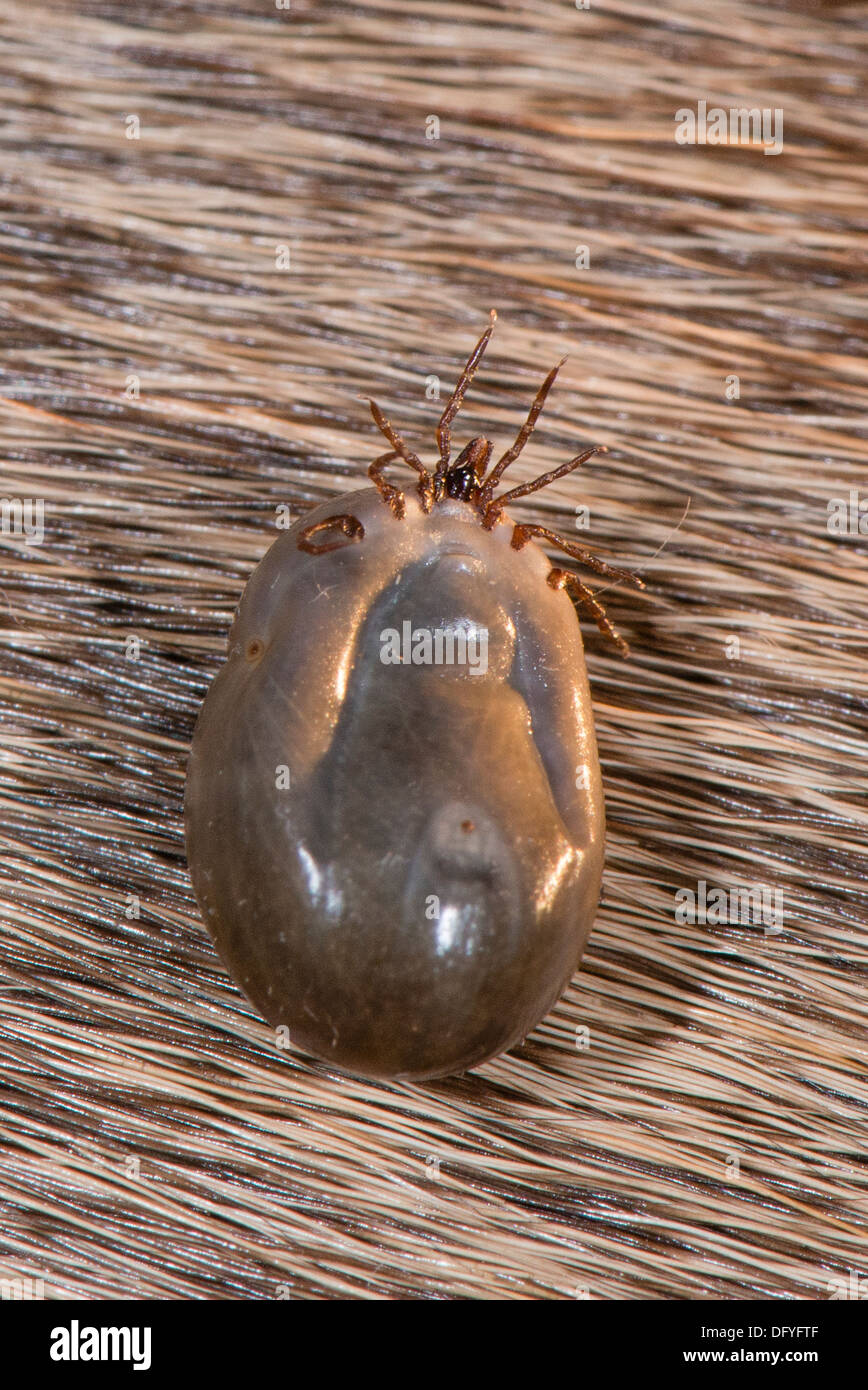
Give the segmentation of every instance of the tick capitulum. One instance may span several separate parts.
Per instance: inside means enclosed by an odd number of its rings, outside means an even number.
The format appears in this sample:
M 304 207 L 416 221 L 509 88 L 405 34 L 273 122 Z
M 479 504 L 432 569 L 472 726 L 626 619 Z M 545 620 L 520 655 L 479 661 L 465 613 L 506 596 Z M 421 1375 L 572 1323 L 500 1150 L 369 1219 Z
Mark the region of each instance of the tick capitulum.
M 443 491 L 448 498 L 477 504 L 481 488 L 492 452 L 492 443 L 480 435 L 466 445 L 453 466 L 449 468 L 442 481 L 441 496 L 435 495 L 435 501 L 441 500 Z
M 445 499 L 462 501 L 474 508 L 484 529 L 491 530 L 501 521 L 506 504 L 530 495 L 572 472 L 595 454 L 606 452 L 605 446 L 592 446 L 558 467 L 495 497 L 495 492 L 506 470 L 520 455 L 530 437 L 565 358 L 547 374 L 513 443 L 489 471 L 494 445 L 479 435 L 464 447 L 455 462 L 451 463 L 451 428 L 490 339 L 497 316 L 492 309 L 489 325 L 471 352 L 435 431 L 440 457 L 432 473 L 410 449 L 374 400 L 369 401 L 373 419 L 392 447 L 368 467 L 369 477 L 398 521 L 404 520 L 406 508 L 405 493 L 384 477 L 384 469 L 399 460 L 419 474 L 417 488 L 423 512 L 427 514 Z M 585 548 L 563 539 L 545 526 L 530 524 L 513 524 L 512 546 L 518 551 L 533 538 L 546 541 L 598 575 L 644 589 L 643 581 L 631 572 L 608 565 Z M 342 513 L 303 530 L 298 548 L 317 554 L 364 538 L 364 527 L 355 517 Z M 569 588 L 576 596 L 580 606 L 593 616 L 601 632 L 627 657 L 630 649 L 610 623 L 597 597 L 570 571 L 554 566 L 547 578 L 552 588 Z M 324 533 L 324 540 L 314 539 Z

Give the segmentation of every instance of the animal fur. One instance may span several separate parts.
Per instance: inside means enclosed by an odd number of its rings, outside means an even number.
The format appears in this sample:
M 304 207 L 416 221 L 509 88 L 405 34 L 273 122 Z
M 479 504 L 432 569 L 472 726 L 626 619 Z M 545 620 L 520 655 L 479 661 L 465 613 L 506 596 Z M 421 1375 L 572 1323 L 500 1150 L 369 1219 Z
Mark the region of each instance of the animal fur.
M 866 1272 L 866 578 L 866 363 L 864 355 L 864 148 L 853 117 L 864 95 L 864 11 L 837 5 L 569 3 L 337 4 L 35 2 L 5 6 L 0 69 L 6 122 L 2 206 L 2 498 L 45 502 L 43 544 L 28 544 L 12 510 L 1 542 L 2 866 L 0 1278 L 41 1281 L 46 1297 L 662 1299 L 843 1297 Z M 459 444 L 480 431 L 506 447 L 549 366 L 571 353 L 515 479 L 527 479 L 597 442 L 611 451 L 516 509 L 643 573 L 647 594 L 603 586 L 609 615 L 634 649 L 626 663 L 583 621 L 607 799 L 608 853 L 603 900 L 584 964 L 561 1003 L 521 1048 L 469 1075 L 428 1085 L 366 1085 L 283 1048 L 228 979 L 204 930 L 186 875 L 181 817 L 185 762 L 198 705 L 221 662 L 234 605 L 282 516 L 359 484 L 382 444 L 359 397 L 372 394 L 428 460 L 441 404 L 493 305 L 500 323 L 455 431 Z M 783 111 L 784 150 L 676 143 L 676 112 L 699 104 Z M 703 882 L 707 892 L 757 885 L 782 906 L 782 924 L 690 923 L 677 914 Z M 856 532 L 829 532 L 829 503 L 854 494 Z

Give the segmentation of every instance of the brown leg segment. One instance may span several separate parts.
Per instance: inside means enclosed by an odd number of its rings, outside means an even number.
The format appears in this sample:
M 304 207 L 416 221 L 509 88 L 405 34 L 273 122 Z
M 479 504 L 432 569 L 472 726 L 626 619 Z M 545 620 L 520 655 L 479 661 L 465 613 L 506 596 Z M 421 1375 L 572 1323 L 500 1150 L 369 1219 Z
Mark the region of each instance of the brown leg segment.
M 532 539 L 536 537 L 544 539 L 584 565 L 597 574 L 631 584 L 641 589 L 645 588 L 644 581 L 636 574 L 609 565 L 587 550 L 561 538 L 557 533 L 543 526 L 534 524 L 515 524 L 511 540 L 511 546 L 519 550 Z
M 498 498 L 487 501 L 483 511 L 483 525 L 488 529 L 492 529 L 507 502 L 528 495 L 540 490 L 552 482 L 568 474 L 595 454 L 607 452 L 606 446 L 594 446 L 566 463 L 550 471 L 531 482 L 519 485 Z
M 466 363 L 456 386 L 443 412 L 436 432 L 436 436 L 439 453 L 439 461 L 434 474 L 435 495 L 439 496 L 442 490 L 443 481 L 449 464 L 451 449 L 451 425 L 462 403 L 466 391 L 473 377 L 490 339 L 497 317 L 495 310 L 491 310 L 489 326 L 481 336 Z
M 386 480 L 383 476 L 383 470 L 386 465 L 394 461 L 399 455 L 394 451 L 390 451 L 372 462 L 368 469 L 368 475 L 397 519 L 403 519 L 405 511 L 405 504 L 404 493 Z
M 608 619 L 604 609 L 592 592 L 572 573 L 556 567 L 552 569 L 547 578 L 548 584 L 554 589 L 571 588 L 577 593 L 580 604 L 594 615 L 599 630 L 617 646 L 622 656 L 626 657 L 630 655 L 629 645 L 616 631 Z
M 547 375 L 532 404 L 526 420 L 519 432 L 514 443 L 498 462 L 482 486 L 481 505 L 484 511 L 491 502 L 494 491 L 507 467 L 517 459 L 531 435 L 549 392 L 562 366 L 567 359 L 563 358 Z
M 433 482 L 430 474 L 416 454 L 411 451 L 383 414 L 376 402 L 369 398 L 370 409 L 375 422 L 392 446 L 393 452 L 418 473 L 420 477 L 419 490 L 423 511 L 430 512 L 434 494 Z
M 341 548 L 348 542 L 361 541 L 365 534 L 363 524 L 355 517 L 348 514 L 337 514 L 304 528 L 298 537 L 297 548 L 311 554 L 321 554 Z M 331 533 L 342 535 L 344 540 L 335 538 L 330 542 L 315 544 L 312 539 L 319 533 Z

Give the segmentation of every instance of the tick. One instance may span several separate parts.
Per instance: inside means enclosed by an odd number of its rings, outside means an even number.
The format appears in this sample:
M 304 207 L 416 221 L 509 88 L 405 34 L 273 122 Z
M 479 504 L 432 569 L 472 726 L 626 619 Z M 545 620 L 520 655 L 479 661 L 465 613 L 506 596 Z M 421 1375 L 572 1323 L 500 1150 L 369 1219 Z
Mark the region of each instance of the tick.
M 493 312 L 439 420 L 436 464 L 427 468 L 371 400 L 371 413 L 390 446 L 367 470 L 374 486 L 326 502 L 279 537 L 246 586 L 230 634 L 228 658 L 207 694 L 194 735 L 186 789 L 187 851 L 195 892 L 219 952 L 255 1007 L 304 1051 L 361 1076 L 423 1079 L 464 1071 L 519 1043 L 549 1011 L 576 969 L 597 908 L 603 863 L 604 805 L 582 641 L 569 590 L 623 654 L 627 650 L 592 591 L 571 571 L 551 564 L 538 541 L 556 547 L 600 577 L 642 585 L 640 580 L 540 525 L 514 522 L 506 506 L 566 476 L 598 451 L 591 448 L 541 476 L 499 493 L 502 480 L 527 443 L 562 363 L 547 375 L 513 444 L 492 464 L 492 442 L 476 436 L 452 459 L 451 428 L 495 326 Z M 395 463 L 417 474 L 407 489 L 385 475 Z

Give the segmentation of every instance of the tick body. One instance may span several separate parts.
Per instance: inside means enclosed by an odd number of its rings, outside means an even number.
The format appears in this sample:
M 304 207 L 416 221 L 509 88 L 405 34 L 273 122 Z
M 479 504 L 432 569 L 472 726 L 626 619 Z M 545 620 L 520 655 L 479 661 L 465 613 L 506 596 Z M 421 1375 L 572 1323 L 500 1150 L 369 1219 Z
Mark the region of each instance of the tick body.
M 250 579 L 231 630 L 228 659 L 210 689 L 197 724 L 187 781 L 187 848 L 196 895 L 220 953 L 250 999 L 272 1025 L 286 1025 L 296 1046 L 359 1075 L 421 1079 L 467 1070 L 522 1040 L 557 1000 L 579 961 L 599 901 L 605 813 L 579 622 L 562 581 L 529 529 L 515 524 L 489 489 L 491 445 L 476 439 L 451 463 L 448 429 L 492 329 L 475 348 L 438 430 L 439 462 L 431 472 L 404 457 L 386 420 L 392 450 L 418 474 L 409 492 L 384 479 L 385 458 L 370 466 L 375 485 L 324 504 L 277 540 Z M 550 374 L 529 416 L 530 430 L 555 373 Z M 617 640 L 600 608 L 600 626 Z

